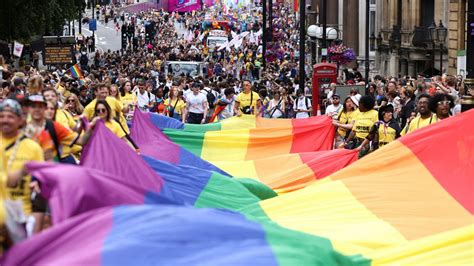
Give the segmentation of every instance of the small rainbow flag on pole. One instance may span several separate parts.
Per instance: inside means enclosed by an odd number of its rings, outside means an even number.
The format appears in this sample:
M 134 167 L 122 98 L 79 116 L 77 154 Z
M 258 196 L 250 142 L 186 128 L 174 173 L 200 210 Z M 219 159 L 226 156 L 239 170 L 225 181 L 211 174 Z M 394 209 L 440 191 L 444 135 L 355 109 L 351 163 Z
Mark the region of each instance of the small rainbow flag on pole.
M 82 74 L 81 69 L 79 65 L 80 64 L 75 64 L 69 69 L 71 73 L 72 77 L 77 78 L 78 78 L 81 85 L 85 84 L 85 80 Z
M 74 65 L 69 69 L 71 73 L 71 75 L 75 78 L 82 78 L 83 76 L 79 65 L 77 64 Z

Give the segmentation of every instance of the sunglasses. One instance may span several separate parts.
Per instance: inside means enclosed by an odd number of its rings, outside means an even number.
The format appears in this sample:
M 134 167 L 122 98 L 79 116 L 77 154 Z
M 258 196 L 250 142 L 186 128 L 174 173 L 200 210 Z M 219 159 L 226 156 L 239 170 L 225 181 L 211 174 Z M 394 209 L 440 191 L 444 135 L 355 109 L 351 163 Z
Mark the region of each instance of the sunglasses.
M 440 101 L 436 104 L 441 105 L 447 105 L 451 104 L 451 101 L 447 100 L 443 101 Z
M 75 103 L 75 100 L 73 99 L 69 99 L 68 98 L 67 103 Z
M 103 108 L 98 108 L 100 109 L 96 109 L 96 113 L 99 114 L 108 112 L 107 111 L 107 109 Z

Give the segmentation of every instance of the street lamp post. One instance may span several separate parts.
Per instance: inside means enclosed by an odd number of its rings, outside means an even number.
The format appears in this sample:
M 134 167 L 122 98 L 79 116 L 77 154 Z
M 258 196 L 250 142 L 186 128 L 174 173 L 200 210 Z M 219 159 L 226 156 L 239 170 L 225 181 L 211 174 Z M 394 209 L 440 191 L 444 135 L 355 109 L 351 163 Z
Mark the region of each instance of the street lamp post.
M 299 44 L 299 90 L 300 90 L 304 92 L 305 84 L 305 37 L 306 33 L 305 26 L 306 17 L 305 12 L 305 1 L 299 1 L 299 10 L 300 14 L 299 23 L 300 25 Z
M 310 25 L 307 30 L 307 35 L 310 37 L 311 41 L 311 60 L 313 67 L 316 63 L 316 55 L 317 51 L 316 50 L 316 46 L 317 36 L 319 31 L 319 27 L 315 25 Z
M 262 66 L 264 70 L 266 67 L 266 59 L 267 41 L 267 9 L 266 11 L 267 5 L 267 0 L 263 0 L 262 3 L 262 14 L 263 18 L 262 27 L 262 55 L 263 59 Z
M 447 32 L 447 28 L 445 27 L 444 26 L 441 20 L 440 19 L 439 25 L 437 29 L 437 41 L 439 42 L 440 46 L 440 67 L 441 75 L 443 72 L 443 59 L 444 45 L 445 40 L 446 42 Z
M 369 69 L 370 65 L 369 58 L 369 33 L 370 27 L 369 29 L 370 21 L 370 0 L 366 0 L 366 18 L 365 37 L 365 79 L 366 87 L 368 90 L 369 80 Z
M 321 61 L 324 62 L 326 61 L 327 53 L 327 7 L 327 0 L 322 0 L 321 5 L 321 12 L 320 12 L 322 20 L 322 52 Z

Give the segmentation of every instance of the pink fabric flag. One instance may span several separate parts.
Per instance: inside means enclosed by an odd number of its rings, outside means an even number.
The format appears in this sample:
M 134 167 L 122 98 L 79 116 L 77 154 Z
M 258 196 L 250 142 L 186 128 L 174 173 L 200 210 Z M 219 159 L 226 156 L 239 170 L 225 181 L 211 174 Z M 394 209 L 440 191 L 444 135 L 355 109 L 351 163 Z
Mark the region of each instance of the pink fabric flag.
M 82 156 L 81 165 L 94 169 L 100 170 L 116 176 L 117 178 L 121 178 L 129 183 L 142 187 L 151 189 L 170 199 L 179 202 L 174 196 L 171 190 L 164 185 L 163 179 L 156 174 L 148 165 L 131 147 L 105 127 L 104 123 L 99 122 L 96 126 L 92 135 L 88 143 L 85 147 Z

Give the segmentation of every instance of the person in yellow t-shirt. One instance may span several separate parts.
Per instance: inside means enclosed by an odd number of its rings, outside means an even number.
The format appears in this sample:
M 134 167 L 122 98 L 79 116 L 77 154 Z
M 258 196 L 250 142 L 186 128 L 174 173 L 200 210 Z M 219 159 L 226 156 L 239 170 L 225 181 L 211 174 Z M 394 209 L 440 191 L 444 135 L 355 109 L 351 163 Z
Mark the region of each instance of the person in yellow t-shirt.
M 337 116 L 337 120 L 334 120 L 333 123 L 334 126 L 338 127 L 336 136 L 335 147 L 338 147 L 342 142 L 343 144 L 344 139 L 348 137 L 351 130 L 353 126 L 354 116 L 356 113 L 357 108 L 349 96 L 344 101 L 342 108 Z
M 412 120 L 402 131 L 401 135 L 403 136 L 414 131 L 418 130 L 418 129 L 438 122 L 438 117 L 432 113 L 428 106 L 429 106 L 430 96 L 427 94 L 421 94 L 418 98 L 416 105 L 417 110 L 420 114 Z
M 113 133 L 118 137 L 126 142 L 131 145 L 127 139 L 126 137 L 126 133 L 121 129 L 120 125 L 116 121 L 112 119 L 111 113 L 111 109 L 107 102 L 107 101 L 102 100 L 98 100 L 94 110 L 94 119 L 98 118 L 104 121 L 105 126 Z
M 178 87 L 174 84 L 171 88 L 169 92 L 169 98 L 164 101 L 164 115 L 168 116 L 180 121 L 185 122 L 186 112 L 186 103 L 182 100 L 180 96 L 179 97 Z
M 365 95 L 360 98 L 359 103 L 359 110 L 354 117 L 354 123 L 352 131 L 347 139 L 344 143 L 346 146 L 350 141 L 354 140 L 354 148 L 359 147 L 365 139 L 368 136 L 374 125 L 378 120 L 378 112 L 373 109 L 375 105 L 375 100 L 369 96 Z M 367 154 L 369 150 L 365 147 L 360 150 L 359 155 L 359 159 Z
M 375 123 L 371 130 L 369 134 L 359 147 L 357 148 L 359 151 L 366 147 L 366 146 L 371 140 L 373 143 L 372 150 L 375 150 L 388 144 L 392 142 L 396 139 L 400 137 L 401 129 L 397 122 L 393 117 L 394 109 L 393 105 L 389 104 L 389 105 L 380 106 L 378 114 L 379 116 L 379 121 Z
M 237 97 L 234 107 L 234 112 L 237 116 L 241 116 L 243 113 L 248 115 L 253 114 L 257 116 L 262 116 L 261 108 L 262 104 L 259 94 L 251 90 L 252 86 L 249 80 L 243 80 L 243 90 Z
M 26 162 L 33 161 L 44 161 L 43 149 L 34 141 L 26 137 L 21 133 L 20 129 L 23 124 L 22 111 L 20 104 L 13 100 L 9 99 L 0 103 L 0 148 L 2 151 L 2 155 L 0 163 L 2 168 L 0 172 L 12 173 L 23 170 Z M 13 200 L 17 200 L 22 202 L 25 215 L 31 215 L 32 211 L 31 194 L 30 184 L 31 180 L 31 175 L 25 175 L 24 177 L 10 184 L 8 189 L 9 197 Z
M 129 129 L 123 114 L 124 109 L 122 103 L 112 97 L 108 97 L 109 90 L 109 86 L 103 83 L 97 85 L 94 89 L 95 94 L 96 98 L 88 104 L 85 108 L 83 113 L 89 121 L 94 117 L 95 109 L 98 100 L 105 100 L 111 108 L 111 116 L 113 120 L 119 120 L 117 121 L 128 135 L 129 133 Z

